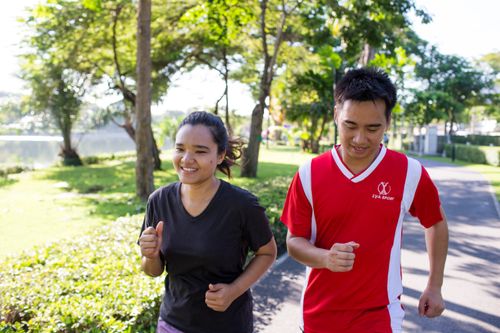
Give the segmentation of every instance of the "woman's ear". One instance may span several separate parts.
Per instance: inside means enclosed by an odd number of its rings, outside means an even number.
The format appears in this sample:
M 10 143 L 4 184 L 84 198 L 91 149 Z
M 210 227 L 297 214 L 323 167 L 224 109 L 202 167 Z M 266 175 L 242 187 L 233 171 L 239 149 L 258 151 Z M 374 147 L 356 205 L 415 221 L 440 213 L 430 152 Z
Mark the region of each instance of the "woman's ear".
M 225 149 L 223 152 L 218 155 L 217 160 L 217 165 L 220 165 L 224 160 L 226 153 Z

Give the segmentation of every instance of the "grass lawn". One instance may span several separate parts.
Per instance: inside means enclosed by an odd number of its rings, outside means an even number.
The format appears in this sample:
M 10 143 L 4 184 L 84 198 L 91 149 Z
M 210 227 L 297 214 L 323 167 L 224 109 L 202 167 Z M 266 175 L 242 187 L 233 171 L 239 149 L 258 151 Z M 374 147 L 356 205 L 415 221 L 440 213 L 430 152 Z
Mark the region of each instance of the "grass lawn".
M 76 238 L 99 225 L 108 225 L 119 217 L 144 212 L 144 204 L 135 198 L 135 157 L 122 158 L 82 167 L 55 167 L 13 175 L 0 179 L 0 258 L 10 254 L 17 254 L 34 246 L 66 239 Z M 314 155 L 301 153 L 298 149 L 282 146 L 275 146 L 268 149 L 262 146 L 258 171 L 258 177 L 254 179 L 239 177 L 239 167 L 233 168 L 232 183 L 250 190 L 259 197 L 262 205 L 266 207 L 271 223 L 276 223 L 274 229 L 278 241 L 283 241 L 284 228 L 278 221 L 288 186 L 299 165 Z M 467 167 L 483 174 L 491 183 L 500 202 L 500 168 L 484 165 L 477 165 L 457 161 L 453 164 Z M 155 187 L 176 181 L 177 177 L 170 161 L 170 153 L 163 154 L 163 170 L 155 172 Z M 425 156 L 425 158 L 451 163 L 449 159 Z
M 135 198 L 135 158 L 131 157 L 80 167 L 54 167 L 13 175 L 0 179 L 0 246 L 0 258 L 10 254 L 15 254 L 34 246 L 69 238 L 77 238 L 96 226 L 109 224 L 120 216 L 130 215 L 144 212 L 144 204 Z M 269 150 L 262 147 L 257 179 L 239 178 L 239 169 L 234 167 L 232 183 L 250 190 L 258 195 L 262 203 L 268 206 L 268 212 L 276 219 L 281 209 L 279 202 L 283 200 L 290 181 L 298 166 L 313 155 L 301 153 L 296 149 L 285 147 L 275 147 Z M 155 172 L 155 188 L 174 181 L 178 178 L 170 162 L 170 153 L 163 154 L 163 170 Z

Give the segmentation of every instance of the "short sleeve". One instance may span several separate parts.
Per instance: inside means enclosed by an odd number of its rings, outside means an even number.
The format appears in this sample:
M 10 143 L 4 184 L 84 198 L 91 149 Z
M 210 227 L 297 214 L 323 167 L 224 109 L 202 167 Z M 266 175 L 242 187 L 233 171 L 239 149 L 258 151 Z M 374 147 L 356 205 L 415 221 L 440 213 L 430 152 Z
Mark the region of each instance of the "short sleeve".
M 142 226 L 139 234 L 139 239 L 142 234 L 145 229 L 149 227 L 156 227 L 158 220 L 155 213 L 154 204 L 155 196 L 153 195 L 157 192 L 154 192 L 148 199 L 146 207 L 146 211 L 143 220 Z M 138 244 L 139 244 L 139 240 L 138 238 L 137 243 Z
M 242 209 L 245 213 L 243 219 L 243 231 L 245 240 L 247 241 L 250 249 L 255 252 L 261 247 L 267 244 L 271 239 L 273 235 L 269 225 L 269 221 L 265 213 L 265 209 L 259 203 L 257 198 L 250 194 L 250 198 Z
M 422 166 L 422 171 L 421 175 L 410 210 L 411 215 L 418 218 L 421 223 L 426 229 L 443 220 L 443 217 L 440 210 L 441 205 L 437 188 L 431 179 L 426 169 Z
M 312 208 L 304 192 L 300 178 L 299 173 L 296 173 L 290 185 L 285 202 L 281 217 L 281 221 L 286 225 L 290 232 L 293 236 L 303 237 L 307 239 L 311 238 L 311 230 Z

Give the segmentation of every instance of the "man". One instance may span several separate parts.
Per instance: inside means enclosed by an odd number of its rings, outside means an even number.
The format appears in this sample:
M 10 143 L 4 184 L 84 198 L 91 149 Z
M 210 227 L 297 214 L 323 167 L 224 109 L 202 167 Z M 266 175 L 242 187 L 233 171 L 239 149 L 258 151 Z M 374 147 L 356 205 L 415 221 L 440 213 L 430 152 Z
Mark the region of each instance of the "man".
M 396 103 L 396 88 L 384 72 L 373 68 L 350 70 L 338 84 L 335 93 L 334 120 L 338 127 L 340 145 L 302 165 L 292 182 L 285 203 L 281 219 L 288 227 L 287 244 L 289 255 L 306 266 L 306 286 L 302 296 L 303 328 L 304 333 L 371 333 L 402 332 L 403 309 L 400 303 L 402 288 L 400 260 L 402 225 L 405 214 L 409 213 L 417 218 L 424 227 L 430 266 L 427 286 L 420 297 L 419 314 L 430 318 L 438 316 L 445 310 L 441 290 L 448 245 L 448 229 L 444 212 L 441 207 L 437 190 L 425 169 L 415 160 L 385 147 L 381 143 L 385 131 L 389 128 L 391 112 Z

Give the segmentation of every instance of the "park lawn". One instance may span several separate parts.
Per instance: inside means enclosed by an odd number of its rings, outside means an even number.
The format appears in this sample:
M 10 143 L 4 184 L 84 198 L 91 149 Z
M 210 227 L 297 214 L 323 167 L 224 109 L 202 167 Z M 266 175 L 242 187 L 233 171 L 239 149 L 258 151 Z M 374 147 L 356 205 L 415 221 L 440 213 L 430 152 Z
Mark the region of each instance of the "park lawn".
M 0 258 L 10 254 L 17 254 L 34 246 L 82 236 L 90 230 L 102 225 L 108 225 L 119 217 L 143 213 L 145 205 L 135 197 L 135 159 L 133 156 L 110 160 L 82 167 L 53 167 L 0 178 L 0 250 Z M 288 186 L 299 165 L 315 155 L 300 152 L 297 148 L 282 146 L 275 146 L 268 149 L 262 146 L 257 178 L 240 178 L 238 167 L 233 168 L 231 183 L 247 189 L 258 196 L 262 205 L 266 207 L 271 223 L 277 223 Z M 473 164 L 456 161 L 452 164 L 463 166 L 481 173 L 490 181 L 497 198 L 500 202 L 500 168 L 486 165 Z M 155 172 L 155 188 L 176 181 L 177 177 L 170 161 L 170 151 L 163 155 L 163 170 Z M 283 242 L 284 230 L 282 226 L 276 225 L 274 229 L 279 242 Z M 452 163 L 449 159 L 438 157 L 424 156 L 428 158 L 447 163 Z M 219 175 L 222 179 L 228 179 L 223 175 Z
M 80 237 L 98 226 L 110 224 L 119 217 L 144 212 L 145 205 L 135 197 L 135 157 L 124 157 L 81 167 L 53 167 L 9 176 L 0 181 L 0 258 L 26 250 L 36 246 L 61 240 Z M 239 167 L 234 167 L 231 183 L 248 189 L 257 195 L 273 217 L 274 222 L 279 215 L 288 185 L 298 166 L 314 155 L 302 153 L 298 149 L 280 146 L 269 149 L 262 147 L 257 179 L 239 178 Z M 163 170 L 155 172 L 155 188 L 174 181 L 177 177 L 170 161 L 170 153 L 162 154 Z

